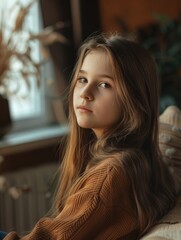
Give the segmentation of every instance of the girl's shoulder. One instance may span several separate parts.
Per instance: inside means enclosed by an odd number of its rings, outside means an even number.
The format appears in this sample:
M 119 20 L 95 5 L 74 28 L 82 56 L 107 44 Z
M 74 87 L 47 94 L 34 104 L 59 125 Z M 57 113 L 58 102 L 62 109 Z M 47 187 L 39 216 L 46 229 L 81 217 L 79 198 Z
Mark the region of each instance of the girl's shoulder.
M 95 164 L 90 168 L 85 171 L 85 175 L 88 177 L 92 175 L 92 174 L 95 175 L 103 176 L 104 177 L 109 175 L 109 176 L 113 175 L 117 172 L 118 173 L 123 174 L 123 169 L 119 160 L 109 157 Z
M 97 194 L 101 196 L 108 196 L 109 194 L 113 194 L 112 191 L 124 192 L 126 187 L 128 187 L 128 181 L 126 176 L 122 168 L 120 163 L 116 160 L 111 158 L 108 158 L 93 166 L 89 169 L 81 176 L 77 182 L 75 189 L 75 191 L 82 189 L 82 190 L 91 192 L 93 194 Z

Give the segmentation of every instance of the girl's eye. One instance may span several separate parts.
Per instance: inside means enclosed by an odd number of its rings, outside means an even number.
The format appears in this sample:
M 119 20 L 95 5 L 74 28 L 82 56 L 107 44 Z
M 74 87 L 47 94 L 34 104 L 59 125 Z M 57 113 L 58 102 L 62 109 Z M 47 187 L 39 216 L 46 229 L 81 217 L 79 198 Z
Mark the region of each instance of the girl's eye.
M 82 83 L 87 83 L 87 79 L 83 78 L 84 77 L 79 77 L 77 80 L 77 82 Z
M 100 87 L 105 88 L 111 88 L 111 85 L 107 83 L 103 82 L 99 84 Z

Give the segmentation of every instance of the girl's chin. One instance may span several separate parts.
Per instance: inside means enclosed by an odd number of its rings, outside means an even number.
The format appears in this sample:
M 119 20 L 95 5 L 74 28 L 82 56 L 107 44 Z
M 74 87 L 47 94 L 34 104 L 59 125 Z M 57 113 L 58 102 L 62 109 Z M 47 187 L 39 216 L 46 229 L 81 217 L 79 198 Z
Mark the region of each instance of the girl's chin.
M 85 129 L 91 129 L 97 137 L 101 137 L 104 133 L 104 129 L 98 129 L 92 126 L 93 125 L 89 126 L 91 125 L 79 124 L 78 122 L 79 127 Z
M 93 128 L 93 123 L 92 125 L 90 121 L 81 121 L 84 119 L 79 119 L 78 118 L 77 123 L 79 126 L 79 127 L 84 128 Z
M 78 122 L 79 127 L 88 129 L 92 129 L 92 126 L 85 124 L 79 124 Z

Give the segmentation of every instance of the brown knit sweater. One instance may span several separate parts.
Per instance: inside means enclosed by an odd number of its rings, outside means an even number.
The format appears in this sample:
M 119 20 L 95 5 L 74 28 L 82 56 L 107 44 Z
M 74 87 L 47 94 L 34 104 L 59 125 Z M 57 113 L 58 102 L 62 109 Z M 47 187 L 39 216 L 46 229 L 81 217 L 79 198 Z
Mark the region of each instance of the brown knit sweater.
M 29 234 L 21 238 L 17 234 L 16 232 L 10 232 L 5 238 L 5 240 L 13 240 L 17 239 L 28 240 L 114 240 L 119 239 L 130 240 L 136 240 L 138 235 L 137 220 L 133 210 L 130 194 L 130 185 L 121 168 L 117 165 L 115 160 L 108 159 L 89 170 L 87 172 L 78 182 L 73 188 L 73 192 L 67 200 L 63 209 L 56 218 L 44 218 L 40 220 Z

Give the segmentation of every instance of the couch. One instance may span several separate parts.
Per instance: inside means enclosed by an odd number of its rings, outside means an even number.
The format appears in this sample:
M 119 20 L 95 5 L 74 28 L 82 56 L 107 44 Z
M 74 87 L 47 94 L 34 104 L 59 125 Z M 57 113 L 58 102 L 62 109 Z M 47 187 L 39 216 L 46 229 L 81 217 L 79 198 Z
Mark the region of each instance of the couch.
M 145 236 L 140 239 L 145 240 L 181 240 L 181 112 L 179 108 L 175 106 L 170 106 L 160 115 L 159 122 L 160 120 L 159 133 L 159 143 L 163 161 L 166 163 L 174 179 L 176 189 L 177 193 L 177 199 L 175 207 L 165 216 L 153 227 L 150 230 Z

